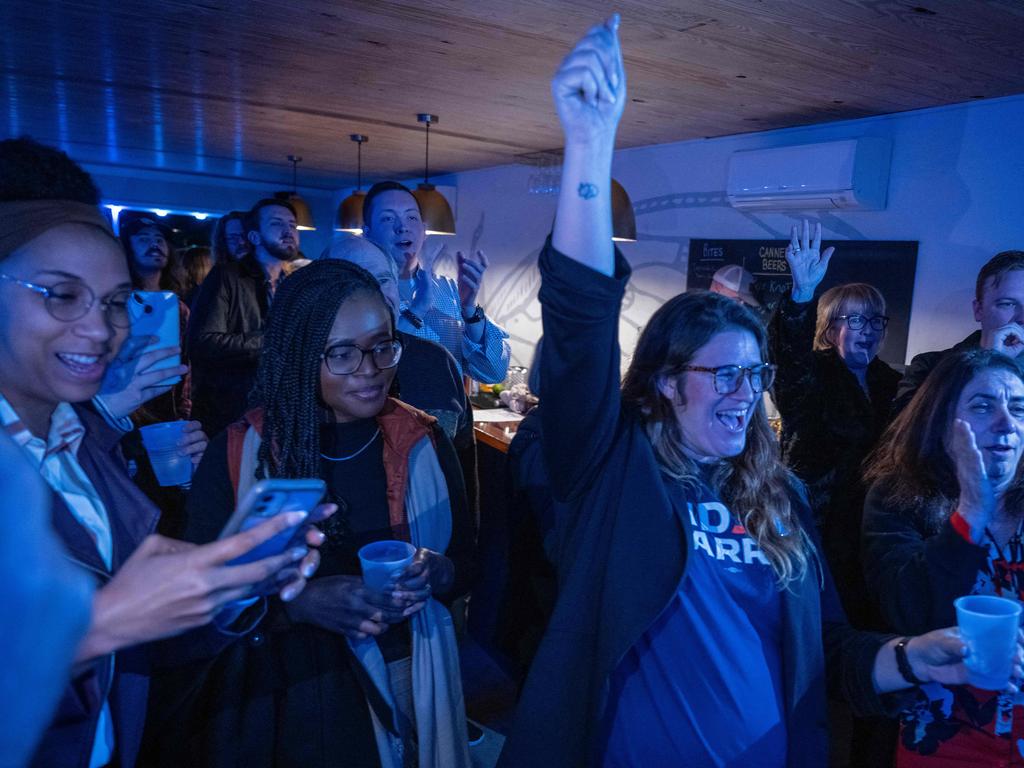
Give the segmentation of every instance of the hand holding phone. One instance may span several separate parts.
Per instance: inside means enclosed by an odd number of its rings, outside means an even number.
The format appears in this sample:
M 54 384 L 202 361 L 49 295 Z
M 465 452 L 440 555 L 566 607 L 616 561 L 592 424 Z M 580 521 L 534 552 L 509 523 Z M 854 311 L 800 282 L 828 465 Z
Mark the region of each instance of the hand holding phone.
M 307 516 L 296 512 L 267 520 L 261 525 L 225 540 L 199 545 L 155 535 L 148 536 L 106 584 L 95 593 L 92 624 L 77 653 L 77 662 L 100 657 L 122 648 L 178 634 L 210 622 L 227 605 L 262 593 L 260 585 L 273 581 L 277 575 L 299 566 L 315 554 L 305 546 L 291 547 L 279 555 L 243 565 L 229 566 L 233 562 L 260 548 L 262 542 L 274 538 L 284 530 L 295 530 Z M 283 589 L 297 595 L 306 584 L 300 576 Z
M 150 372 L 167 371 L 168 376 L 157 382 L 164 386 L 171 386 L 181 381 L 181 374 L 176 370 L 181 364 L 181 320 L 178 307 L 180 302 L 176 294 L 170 291 L 133 291 L 128 301 L 128 313 L 131 323 L 131 335 L 124 343 L 108 374 L 109 378 L 117 378 L 126 383 L 141 371 L 143 354 L 160 349 L 176 349 L 175 353 L 161 356 L 147 367 Z
M 326 490 L 326 484 L 320 479 L 288 479 L 272 478 L 259 481 L 247 492 L 220 534 L 219 539 L 224 539 L 236 533 L 246 531 L 268 519 L 283 513 L 298 511 L 313 512 Z M 228 565 L 236 565 L 251 562 L 282 553 L 287 549 L 302 527 L 301 523 L 284 530 L 247 553 L 231 561 Z
M 181 365 L 174 369 L 156 369 L 157 364 L 166 359 L 179 358 L 180 350 L 176 347 L 139 352 L 157 337 L 147 337 L 142 339 L 130 338 L 123 344 L 117 360 L 108 367 L 99 395 L 110 414 L 116 419 L 130 415 L 147 402 L 171 390 L 174 385 L 166 379 L 169 370 L 179 377 L 188 372 L 187 366 Z

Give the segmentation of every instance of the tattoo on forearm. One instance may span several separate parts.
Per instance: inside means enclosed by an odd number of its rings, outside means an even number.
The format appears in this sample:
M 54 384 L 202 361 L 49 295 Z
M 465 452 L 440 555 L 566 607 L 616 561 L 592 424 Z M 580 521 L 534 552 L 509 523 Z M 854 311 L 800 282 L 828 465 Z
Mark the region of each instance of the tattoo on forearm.
M 599 194 L 597 185 L 584 182 L 579 184 L 578 191 L 578 195 L 582 198 L 586 200 L 592 199 L 598 196 Z

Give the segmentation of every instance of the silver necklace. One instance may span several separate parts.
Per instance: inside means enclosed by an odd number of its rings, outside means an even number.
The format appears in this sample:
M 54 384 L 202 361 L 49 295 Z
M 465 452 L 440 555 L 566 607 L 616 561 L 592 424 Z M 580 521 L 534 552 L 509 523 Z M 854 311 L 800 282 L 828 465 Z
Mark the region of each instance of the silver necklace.
M 320 455 L 323 459 L 334 462 L 344 462 L 355 458 L 365 451 L 376 439 L 382 433 L 379 426 L 366 444 L 365 444 L 354 453 L 348 456 L 342 457 L 331 457 L 321 452 Z

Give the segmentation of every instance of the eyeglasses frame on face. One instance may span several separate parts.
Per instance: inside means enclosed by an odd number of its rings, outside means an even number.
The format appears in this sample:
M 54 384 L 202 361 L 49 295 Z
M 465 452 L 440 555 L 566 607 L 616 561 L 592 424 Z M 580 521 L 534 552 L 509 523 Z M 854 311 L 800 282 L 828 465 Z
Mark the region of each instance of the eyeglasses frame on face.
M 94 291 L 87 285 L 79 281 L 67 280 L 60 281 L 51 286 L 44 286 L 0 272 L 0 279 L 6 280 L 44 296 L 44 306 L 51 317 L 61 322 L 74 322 L 86 316 L 98 300 Z M 82 312 L 74 317 L 64 318 L 57 315 L 50 306 L 50 302 L 54 297 L 58 287 L 63 285 L 72 285 L 85 291 L 89 299 Z M 110 309 L 113 305 L 109 297 L 99 301 L 105 317 L 111 326 L 119 328 L 130 328 L 131 320 L 127 310 L 127 298 L 124 310 L 124 324 L 113 319 Z M 125 287 L 116 291 L 113 295 L 123 293 L 129 298 L 134 291 Z
M 374 356 L 370 358 L 377 370 L 388 370 L 397 366 L 404 350 L 404 346 L 399 338 L 394 338 L 380 342 L 369 349 L 365 349 L 355 344 L 334 344 L 327 348 L 320 356 L 330 374 L 340 376 L 351 375 L 359 371 L 362 366 L 367 354 L 375 355 L 377 349 L 384 345 L 397 345 L 398 352 L 393 363 L 383 367 L 378 364 Z M 331 364 L 328 358 L 328 352 L 339 347 L 350 347 L 360 352 L 360 357 L 357 365 L 350 372 L 338 373 L 331 369 Z
M 880 332 L 885 331 L 890 320 L 889 316 L 879 315 L 875 315 L 869 318 L 861 313 L 855 313 L 850 315 L 837 315 L 835 320 L 844 320 L 847 326 L 850 330 L 857 331 L 862 330 L 866 325 L 870 325 L 873 330 Z M 855 327 L 852 321 L 859 317 L 865 322 L 858 327 Z M 882 327 L 878 328 L 875 323 L 876 319 L 881 321 Z
M 742 387 L 745 380 L 750 382 L 751 389 L 754 394 L 761 394 L 771 388 L 778 366 L 773 364 L 763 363 L 754 366 L 727 365 L 715 367 L 693 366 L 684 366 L 679 370 L 713 374 L 713 386 L 717 394 L 724 395 L 734 394 Z M 729 391 L 722 391 L 719 385 L 719 372 L 727 369 L 734 369 L 738 371 L 737 385 Z M 764 385 L 765 371 L 770 372 L 768 386 Z M 758 387 L 754 383 L 755 370 L 759 381 Z

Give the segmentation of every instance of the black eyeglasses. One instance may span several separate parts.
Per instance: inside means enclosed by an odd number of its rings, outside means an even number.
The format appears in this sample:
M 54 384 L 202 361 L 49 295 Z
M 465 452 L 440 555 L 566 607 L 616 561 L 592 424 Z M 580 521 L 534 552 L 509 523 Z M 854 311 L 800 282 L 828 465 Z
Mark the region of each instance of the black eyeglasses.
M 50 286 L 45 286 L 22 280 L 0 272 L 0 279 L 7 280 L 44 296 L 44 306 L 52 317 L 63 322 L 72 322 L 85 316 L 97 301 L 95 294 L 88 286 L 80 282 L 62 281 Z M 120 289 L 99 302 L 110 325 L 125 329 L 130 326 L 128 303 L 132 293 L 132 289 Z
M 733 394 L 740 389 L 745 379 L 749 380 L 753 393 L 758 394 L 770 389 L 774 380 L 777 366 L 770 364 L 761 364 L 753 366 L 746 366 L 728 365 L 711 368 L 699 366 L 685 366 L 680 370 L 707 373 L 713 374 L 713 385 L 716 393 L 723 395 Z
M 329 347 L 321 356 L 330 372 L 335 375 L 347 375 L 357 372 L 362 365 L 365 355 L 371 354 L 374 365 L 381 370 L 390 369 L 398 364 L 403 348 L 401 342 L 395 338 L 378 344 L 369 349 L 364 349 L 356 345 L 344 344 L 339 344 Z
M 845 320 L 847 325 L 851 330 L 858 331 L 864 328 L 866 324 L 870 324 L 871 328 L 880 332 L 885 330 L 889 321 L 889 316 L 874 316 L 870 318 L 860 314 L 852 314 L 850 315 L 840 315 L 835 318 L 838 320 Z

